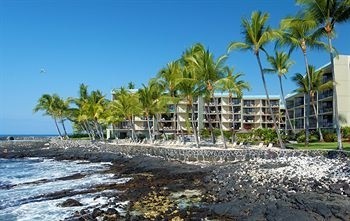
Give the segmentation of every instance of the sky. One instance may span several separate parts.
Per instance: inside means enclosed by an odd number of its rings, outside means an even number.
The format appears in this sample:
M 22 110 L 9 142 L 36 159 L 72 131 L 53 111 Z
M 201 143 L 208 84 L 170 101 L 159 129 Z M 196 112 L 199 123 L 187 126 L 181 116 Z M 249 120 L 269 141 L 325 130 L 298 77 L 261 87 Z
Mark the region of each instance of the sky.
M 78 96 L 78 88 L 81 83 L 87 84 L 90 90 L 100 89 L 109 99 L 111 90 L 134 82 L 137 87 L 147 83 L 150 78 L 155 77 L 159 70 L 169 62 L 178 59 L 185 50 L 196 43 L 201 43 L 213 53 L 216 58 L 226 53 L 228 44 L 233 41 L 242 41 L 241 28 L 241 19 L 250 17 L 252 11 L 268 12 L 270 16 L 268 23 L 276 29 L 281 19 L 289 15 L 295 15 L 299 9 L 294 0 L 246 0 L 242 1 L 222 0 L 64 0 L 0 0 L 0 134 L 56 134 L 53 120 L 39 112 L 34 114 L 32 110 L 41 95 L 47 93 L 51 94 L 56 93 L 64 98 Z M 244 94 L 251 95 L 260 95 L 264 94 L 256 58 L 249 52 L 231 52 L 226 64 L 245 75 L 241 79 L 250 83 L 252 89 Z M 337 36 L 333 43 L 339 54 L 350 54 L 350 22 L 337 26 Z M 291 55 L 295 63 L 284 81 L 286 94 L 295 90 L 295 84 L 290 80 L 294 73 L 303 73 L 305 69 L 300 51 L 296 51 Z M 318 68 L 329 62 L 329 54 L 321 51 L 310 51 L 308 55 L 309 62 Z M 267 79 L 269 94 L 279 95 L 278 77 L 268 74 Z M 263 56 L 263 66 L 268 67 Z

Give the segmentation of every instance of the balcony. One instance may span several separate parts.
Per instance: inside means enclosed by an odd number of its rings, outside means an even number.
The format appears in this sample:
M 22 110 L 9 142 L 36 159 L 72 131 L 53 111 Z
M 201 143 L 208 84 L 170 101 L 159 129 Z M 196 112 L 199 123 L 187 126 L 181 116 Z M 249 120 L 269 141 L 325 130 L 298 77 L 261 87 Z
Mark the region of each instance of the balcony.
M 287 105 L 287 109 L 290 109 L 294 107 L 294 102 L 287 102 L 286 107 Z
M 333 123 L 332 120 L 325 120 L 321 121 L 319 126 L 321 127 L 332 128 L 333 127 Z
M 332 113 L 333 112 L 333 108 L 331 107 L 325 107 L 327 108 L 323 108 L 319 110 L 320 115 L 321 114 L 328 113 Z
M 334 96 L 333 95 L 333 91 L 331 90 L 327 90 L 319 94 L 318 98 L 319 100 L 324 99 L 330 97 Z
M 249 111 L 244 111 L 243 114 L 246 115 L 257 115 L 257 112 Z

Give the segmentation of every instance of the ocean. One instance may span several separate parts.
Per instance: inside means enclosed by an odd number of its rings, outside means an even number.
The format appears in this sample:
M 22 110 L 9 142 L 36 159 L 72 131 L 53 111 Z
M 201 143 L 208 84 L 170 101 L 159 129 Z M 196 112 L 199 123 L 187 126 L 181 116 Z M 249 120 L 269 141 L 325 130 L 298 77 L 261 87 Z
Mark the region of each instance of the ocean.
M 109 197 L 104 197 L 102 192 L 89 193 L 83 192 L 98 184 L 120 183 L 127 182 L 127 178 L 118 179 L 113 176 L 115 175 L 102 172 L 109 168 L 111 164 L 107 162 L 103 163 L 93 163 L 85 161 L 56 161 L 52 159 L 38 158 L 10 159 L 4 159 L 0 158 L 0 220 L 8 221 L 17 220 L 61 220 L 72 215 L 75 211 L 79 211 L 86 208 L 90 208 L 108 203 Z M 69 198 L 77 200 L 84 206 L 70 207 L 62 207 L 58 205 Z M 66 192 L 70 193 L 69 197 L 59 193 Z M 112 190 L 104 190 L 107 192 Z

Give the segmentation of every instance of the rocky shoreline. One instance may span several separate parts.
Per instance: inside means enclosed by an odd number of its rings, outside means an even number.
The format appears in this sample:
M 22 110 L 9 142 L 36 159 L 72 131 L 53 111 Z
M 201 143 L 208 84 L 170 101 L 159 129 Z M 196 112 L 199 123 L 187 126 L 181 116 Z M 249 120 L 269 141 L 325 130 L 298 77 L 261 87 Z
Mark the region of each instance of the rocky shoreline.
M 109 204 L 95 208 L 87 208 L 74 214 L 65 220 L 221 220 L 350 220 L 350 162 L 348 153 L 333 151 L 300 151 L 269 149 L 261 150 L 257 149 L 221 150 L 213 148 L 205 148 L 201 149 L 189 148 L 122 144 L 92 143 L 88 141 L 64 141 L 52 140 L 49 144 L 46 140 L 29 142 L 7 141 L 0 141 L 0 157 L 5 158 L 38 157 L 54 158 L 58 160 L 66 159 L 71 160 L 108 161 L 114 163 L 107 173 L 114 173 L 116 177 L 133 177 L 125 183 L 92 187 L 90 191 L 105 190 L 119 190 L 118 195 L 113 194 L 109 195 Z M 117 211 L 121 209 L 127 212 L 123 214 Z M 128 202 L 123 205 L 119 202 Z

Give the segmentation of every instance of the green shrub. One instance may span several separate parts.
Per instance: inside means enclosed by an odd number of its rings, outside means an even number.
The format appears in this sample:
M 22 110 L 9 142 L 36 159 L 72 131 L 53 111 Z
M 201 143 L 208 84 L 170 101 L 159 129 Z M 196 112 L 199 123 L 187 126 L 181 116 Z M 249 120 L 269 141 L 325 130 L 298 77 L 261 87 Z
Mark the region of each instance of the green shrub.
M 324 141 L 327 142 L 333 142 L 337 141 L 337 135 L 334 133 L 328 133 L 324 134 Z
M 350 126 L 345 126 L 341 128 L 342 133 L 342 137 L 345 139 L 350 139 Z
M 200 136 L 203 138 L 210 138 L 210 131 L 207 129 L 205 128 L 200 131 Z
M 277 134 L 275 130 L 271 128 L 258 128 L 253 130 L 253 137 L 255 141 L 263 141 L 265 143 L 277 143 L 278 138 Z
M 214 128 L 213 131 L 214 135 L 216 138 L 220 136 L 221 134 L 221 133 L 220 129 L 216 128 Z
M 236 141 L 240 143 L 241 142 L 252 142 L 253 140 L 253 133 L 236 133 Z
M 223 131 L 224 135 L 226 140 L 231 140 L 232 136 L 232 131 Z
M 302 143 L 305 142 L 305 134 L 301 134 L 303 135 L 299 135 L 296 140 L 297 140 L 298 143 Z
M 88 134 L 84 133 L 86 134 L 82 133 L 75 133 L 70 135 L 69 134 L 69 138 L 84 138 L 89 137 Z
M 310 130 L 309 139 L 309 143 L 316 142 L 320 141 L 319 140 L 319 137 L 317 132 L 311 131 Z M 298 134 L 297 139 L 296 139 L 298 143 L 304 143 L 305 141 L 305 134 L 296 133 Z M 303 132 L 305 133 L 304 130 Z

